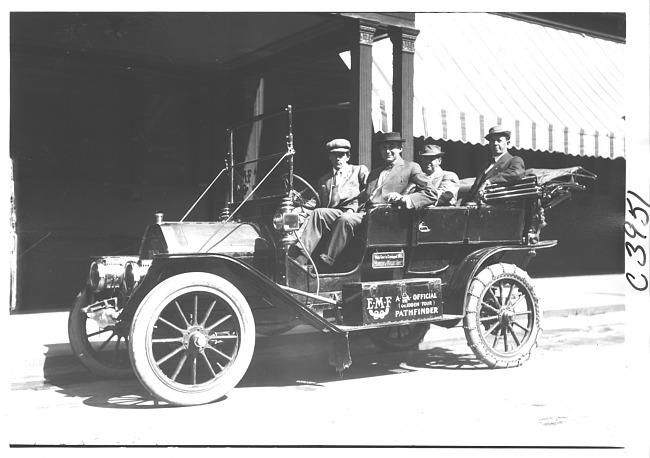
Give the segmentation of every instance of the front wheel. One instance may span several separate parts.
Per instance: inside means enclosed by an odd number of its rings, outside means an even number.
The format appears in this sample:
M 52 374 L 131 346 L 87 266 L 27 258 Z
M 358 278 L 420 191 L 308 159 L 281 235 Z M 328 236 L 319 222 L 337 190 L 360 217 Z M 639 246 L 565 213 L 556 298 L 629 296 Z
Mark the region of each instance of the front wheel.
M 414 324 L 385 327 L 369 330 L 367 335 L 374 344 L 380 348 L 389 351 L 399 351 L 408 350 L 418 345 L 424 338 L 430 327 L 429 323 L 418 323 Z
M 466 307 L 466 312 L 463 324 L 467 342 L 478 359 L 491 368 L 502 368 L 519 366 L 529 359 L 531 351 L 535 348 L 541 329 L 541 318 L 538 300 L 529 276 L 521 269 L 511 264 L 500 263 L 489 266 L 481 271 L 470 284 Z
M 128 378 L 133 377 L 133 371 L 127 349 L 128 345 L 128 328 L 121 323 L 102 326 L 87 316 L 82 309 L 88 305 L 90 298 L 85 288 L 77 296 L 70 311 L 68 319 L 68 331 L 69 341 L 73 352 L 87 369 L 96 375 L 108 378 Z
M 255 342 L 255 326 L 252 313 L 244 296 L 227 280 L 212 274 L 200 272 L 191 272 L 170 277 L 159 284 L 144 298 L 133 318 L 130 335 L 130 353 L 136 375 L 149 392 L 157 398 L 171 404 L 187 406 L 210 403 L 224 396 L 243 378 L 252 358 Z

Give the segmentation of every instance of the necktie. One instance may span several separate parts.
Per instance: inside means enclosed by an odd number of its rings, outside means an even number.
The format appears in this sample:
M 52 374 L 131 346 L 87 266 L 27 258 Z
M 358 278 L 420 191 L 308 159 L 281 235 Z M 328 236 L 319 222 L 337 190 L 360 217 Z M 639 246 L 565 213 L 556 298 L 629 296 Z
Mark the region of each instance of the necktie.
M 383 193 L 382 187 L 385 182 L 387 177 L 392 169 L 392 165 L 386 167 L 381 171 L 377 182 L 377 186 L 374 190 L 371 196 L 371 200 L 376 203 L 380 203 L 383 202 L 383 198 L 381 197 Z
M 377 188 L 380 188 L 384 183 L 392 168 L 392 165 L 385 167 L 380 174 L 380 175 L 378 179 Z
M 331 189 L 330 196 L 329 208 L 335 208 L 338 204 L 340 200 L 340 197 L 338 188 L 338 184 L 340 172 L 338 171 L 333 175 L 332 185 Z

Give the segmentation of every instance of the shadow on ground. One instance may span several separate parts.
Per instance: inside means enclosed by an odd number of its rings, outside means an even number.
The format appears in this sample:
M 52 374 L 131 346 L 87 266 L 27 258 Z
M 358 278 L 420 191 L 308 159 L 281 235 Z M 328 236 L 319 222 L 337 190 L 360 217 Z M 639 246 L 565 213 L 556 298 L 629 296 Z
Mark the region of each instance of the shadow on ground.
M 438 346 L 419 350 L 388 352 L 378 349 L 362 334 L 352 334 L 350 340 L 352 366 L 339 374 L 328 362 L 329 352 L 329 336 L 321 333 L 298 334 L 275 336 L 259 339 L 251 365 L 238 387 L 279 387 L 294 386 L 300 389 L 309 390 L 321 385 L 340 381 L 384 376 L 427 369 L 446 370 L 461 370 L 486 368 L 478 363 L 471 354 L 463 354 Z M 171 407 L 155 400 L 135 377 L 124 380 L 103 379 L 89 373 L 81 367 L 79 371 L 66 374 L 46 373 L 45 385 L 56 387 L 58 392 L 69 397 L 83 397 L 86 405 L 104 408 L 131 409 L 143 409 Z

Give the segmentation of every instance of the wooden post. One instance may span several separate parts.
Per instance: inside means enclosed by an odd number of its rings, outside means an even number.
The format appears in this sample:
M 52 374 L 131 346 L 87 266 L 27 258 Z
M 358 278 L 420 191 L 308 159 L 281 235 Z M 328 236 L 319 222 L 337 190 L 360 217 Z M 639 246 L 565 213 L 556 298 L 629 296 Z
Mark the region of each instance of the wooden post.
M 420 30 L 405 28 L 389 28 L 389 36 L 393 45 L 393 131 L 400 132 L 405 140 L 403 155 L 404 159 L 412 161 L 414 157 L 413 146 L 413 111 L 414 89 L 414 66 L 415 40 Z
M 10 262 L 10 311 L 16 310 L 17 305 L 16 301 L 17 297 L 16 290 L 17 284 L 16 280 L 17 268 L 17 243 L 16 218 L 14 184 L 13 173 L 13 160 L 9 156 L 9 170 L 10 178 L 9 182 L 10 186 Z
M 362 164 L 372 169 L 371 159 L 372 155 L 372 88 L 372 45 L 377 22 L 364 21 L 360 20 L 357 24 L 351 46 L 351 86 L 350 137 L 352 148 L 352 162 L 358 160 L 358 164 Z M 358 158 L 354 156 L 358 153 Z

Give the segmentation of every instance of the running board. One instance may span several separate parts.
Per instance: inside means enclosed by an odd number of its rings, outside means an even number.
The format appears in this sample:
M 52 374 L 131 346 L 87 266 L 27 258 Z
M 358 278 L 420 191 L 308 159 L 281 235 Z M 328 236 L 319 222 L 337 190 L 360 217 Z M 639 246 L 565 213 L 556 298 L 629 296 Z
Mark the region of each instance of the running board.
M 360 325 L 356 326 L 346 325 L 338 325 L 333 323 L 341 332 L 349 332 L 370 329 L 382 328 L 387 327 L 402 326 L 423 323 L 430 323 L 455 320 L 464 318 L 464 315 L 458 315 L 444 314 L 434 320 L 429 319 L 423 320 L 415 320 L 400 322 L 394 322 Z

